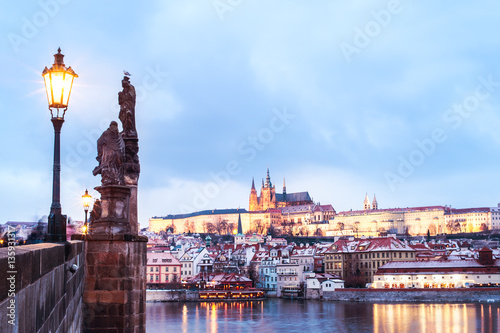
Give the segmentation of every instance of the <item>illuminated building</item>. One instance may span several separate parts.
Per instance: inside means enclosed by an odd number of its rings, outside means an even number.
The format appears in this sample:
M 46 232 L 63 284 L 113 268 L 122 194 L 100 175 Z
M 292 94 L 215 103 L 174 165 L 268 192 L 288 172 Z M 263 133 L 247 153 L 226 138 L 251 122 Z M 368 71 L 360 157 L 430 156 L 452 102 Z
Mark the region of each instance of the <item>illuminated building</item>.
M 390 262 L 379 268 L 374 277 L 372 288 L 384 289 L 391 288 L 454 288 L 473 287 L 500 286 L 500 260 L 493 258 L 491 249 L 484 248 L 479 251 L 479 259 L 467 260 L 455 260 Z
M 390 237 L 382 238 L 352 239 L 340 239 L 332 245 L 330 249 L 325 252 L 324 260 L 325 266 L 325 273 L 334 274 L 339 276 L 345 280 L 355 277 L 361 277 L 365 283 L 371 283 L 377 269 L 382 266 L 391 261 L 416 261 L 415 250 L 397 239 Z
M 258 197 L 253 178 L 249 201 L 249 211 L 265 211 L 268 209 L 275 209 L 284 207 L 308 204 L 312 204 L 313 202 L 308 192 L 287 193 L 285 181 L 283 183 L 283 193 L 276 193 L 275 186 L 272 184 L 269 173 L 269 169 L 267 169 L 267 174 L 266 181 L 262 180 L 262 185 L 260 194 Z

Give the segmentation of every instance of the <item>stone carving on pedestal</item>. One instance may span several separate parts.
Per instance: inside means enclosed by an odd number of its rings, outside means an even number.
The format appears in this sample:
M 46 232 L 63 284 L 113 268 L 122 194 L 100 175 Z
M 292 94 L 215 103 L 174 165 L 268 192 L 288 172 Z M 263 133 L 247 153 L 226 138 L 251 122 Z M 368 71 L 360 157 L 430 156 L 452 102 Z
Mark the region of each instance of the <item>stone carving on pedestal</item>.
M 140 171 L 140 166 L 138 154 L 139 149 L 138 142 L 138 138 L 135 121 L 135 113 L 136 95 L 134 86 L 130 82 L 129 77 L 125 76 L 122 81 L 123 90 L 118 93 L 118 99 L 120 106 L 120 111 L 119 118 L 122 123 L 123 131 L 121 132 L 125 145 L 124 176 L 124 183 L 130 188 L 131 194 L 129 208 L 129 215 L 131 230 L 131 234 L 138 235 L 137 193 L 137 187 Z
M 122 137 L 118 131 L 118 125 L 116 121 L 112 121 L 109 127 L 100 137 L 97 142 L 98 155 L 96 158 L 99 164 L 93 171 L 94 176 L 101 174 L 102 178 L 101 182 L 103 186 L 106 185 L 124 185 L 124 165 L 123 165 L 125 157 L 125 144 Z
M 130 234 L 129 210 L 130 188 L 125 186 L 124 177 L 125 145 L 122 136 L 118 131 L 118 122 L 112 121 L 109 127 L 101 136 L 97 142 L 97 147 L 98 153 L 97 160 L 99 164 L 93 171 L 94 175 L 101 174 L 101 186 L 94 188 L 101 194 L 100 207 L 100 215 L 98 219 L 92 223 L 90 232 L 94 235 L 100 234 L 105 235 Z
M 97 142 L 98 155 L 96 159 L 100 163 L 93 171 L 94 175 L 101 174 L 101 186 L 94 188 L 101 193 L 100 216 L 93 222 L 90 230 L 91 234 L 104 234 L 108 235 L 123 234 L 138 235 L 137 192 L 137 187 L 140 171 L 138 139 L 135 122 L 135 107 L 136 99 L 135 88 L 130 82 L 129 77 L 125 76 L 122 81 L 123 90 L 117 94 L 120 107 L 119 117 L 124 131 L 118 132 L 118 122 L 112 121 L 109 127 L 101 136 Z

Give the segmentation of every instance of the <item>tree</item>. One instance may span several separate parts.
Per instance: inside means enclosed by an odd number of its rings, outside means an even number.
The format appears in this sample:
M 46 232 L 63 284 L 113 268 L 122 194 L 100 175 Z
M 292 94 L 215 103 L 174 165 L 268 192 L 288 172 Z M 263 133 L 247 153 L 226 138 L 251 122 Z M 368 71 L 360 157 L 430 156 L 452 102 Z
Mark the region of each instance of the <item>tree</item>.
M 257 263 L 253 262 L 251 262 L 248 271 L 248 276 L 252 281 L 253 287 L 256 287 L 259 282 L 260 275 L 259 274 L 259 268 Z
M 216 229 L 214 225 L 210 222 L 208 222 L 207 225 L 207 232 L 210 233 L 216 233 Z
M 224 219 L 219 215 L 217 219 L 215 220 L 214 225 L 215 230 L 217 234 L 221 235 L 225 232 L 227 232 L 227 228 L 228 224 L 227 220 Z
M 431 238 L 430 234 L 430 230 L 428 228 L 427 235 L 427 242 L 430 242 Z
M 347 258 L 347 269 L 344 269 L 345 275 L 344 282 L 345 280 L 345 287 L 350 288 L 348 287 L 358 288 L 365 287 L 366 282 L 361 273 L 360 269 L 360 265 L 359 254 L 349 254 Z
M 283 230 L 283 234 L 286 236 L 293 236 L 293 228 L 295 224 L 294 222 L 288 220 L 284 220 L 282 223 Z
M 484 232 L 489 230 L 488 227 L 485 223 L 482 223 L 480 227 L 480 231 Z
M 274 225 L 271 225 L 269 228 L 269 234 L 273 237 L 278 237 L 280 234 Z
M 232 235 L 234 230 L 236 229 L 235 226 L 236 225 L 232 222 L 228 222 L 227 224 L 227 228 L 226 233 Z
M 173 222 L 172 223 L 171 225 L 166 227 L 165 231 L 168 233 L 169 232 L 173 234 L 175 233 L 176 229 L 176 228 Z
M 322 237 L 323 235 L 323 231 L 319 228 L 317 228 L 314 235 L 317 237 Z
M 184 225 L 184 232 L 189 234 L 195 232 L 195 229 L 194 222 L 187 220 L 186 221 Z
M 256 233 L 257 234 L 263 234 L 265 227 L 261 219 L 257 219 L 252 222 L 252 231 Z

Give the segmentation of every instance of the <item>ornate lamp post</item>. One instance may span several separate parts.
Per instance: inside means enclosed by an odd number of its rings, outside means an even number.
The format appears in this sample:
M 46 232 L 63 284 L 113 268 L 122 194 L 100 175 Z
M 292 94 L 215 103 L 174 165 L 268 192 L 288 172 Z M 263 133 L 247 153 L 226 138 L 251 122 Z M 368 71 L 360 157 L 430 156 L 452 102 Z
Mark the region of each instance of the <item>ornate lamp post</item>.
M 88 192 L 87 188 L 84 195 L 82 195 L 83 206 L 84 208 L 85 214 L 84 231 L 83 229 L 85 235 L 86 234 L 88 233 L 88 226 L 87 221 L 88 213 L 92 197 Z
M 78 76 L 71 67 L 66 68 L 63 59 L 64 56 L 59 47 L 58 53 L 54 55 L 55 59 L 54 63 L 49 70 L 46 66 L 42 73 L 43 74 L 50 112 L 55 134 L 54 149 L 53 182 L 53 198 L 48 223 L 48 232 L 47 241 L 52 242 L 66 242 L 66 216 L 62 214 L 60 200 L 60 172 L 61 168 L 60 161 L 60 134 L 62 126 L 64 122 L 64 116 L 67 109 L 72 86 L 74 78 Z

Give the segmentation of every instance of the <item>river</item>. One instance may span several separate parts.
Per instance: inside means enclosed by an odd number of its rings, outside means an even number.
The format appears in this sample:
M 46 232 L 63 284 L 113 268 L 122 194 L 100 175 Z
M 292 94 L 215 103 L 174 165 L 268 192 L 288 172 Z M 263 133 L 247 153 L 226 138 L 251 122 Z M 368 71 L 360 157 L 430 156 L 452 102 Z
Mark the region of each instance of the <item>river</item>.
M 377 303 L 310 301 L 268 299 L 263 301 L 224 303 L 198 302 L 175 303 L 171 302 L 159 303 L 147 303 L 147 332 L 226 332 L 230 333 L 247 332 L 300 332 L 304 333 L 323 332 L 500 332 L 500 303 L 478 303 L 456 304 L 438 303 L 434 304 L 424 303 Z

